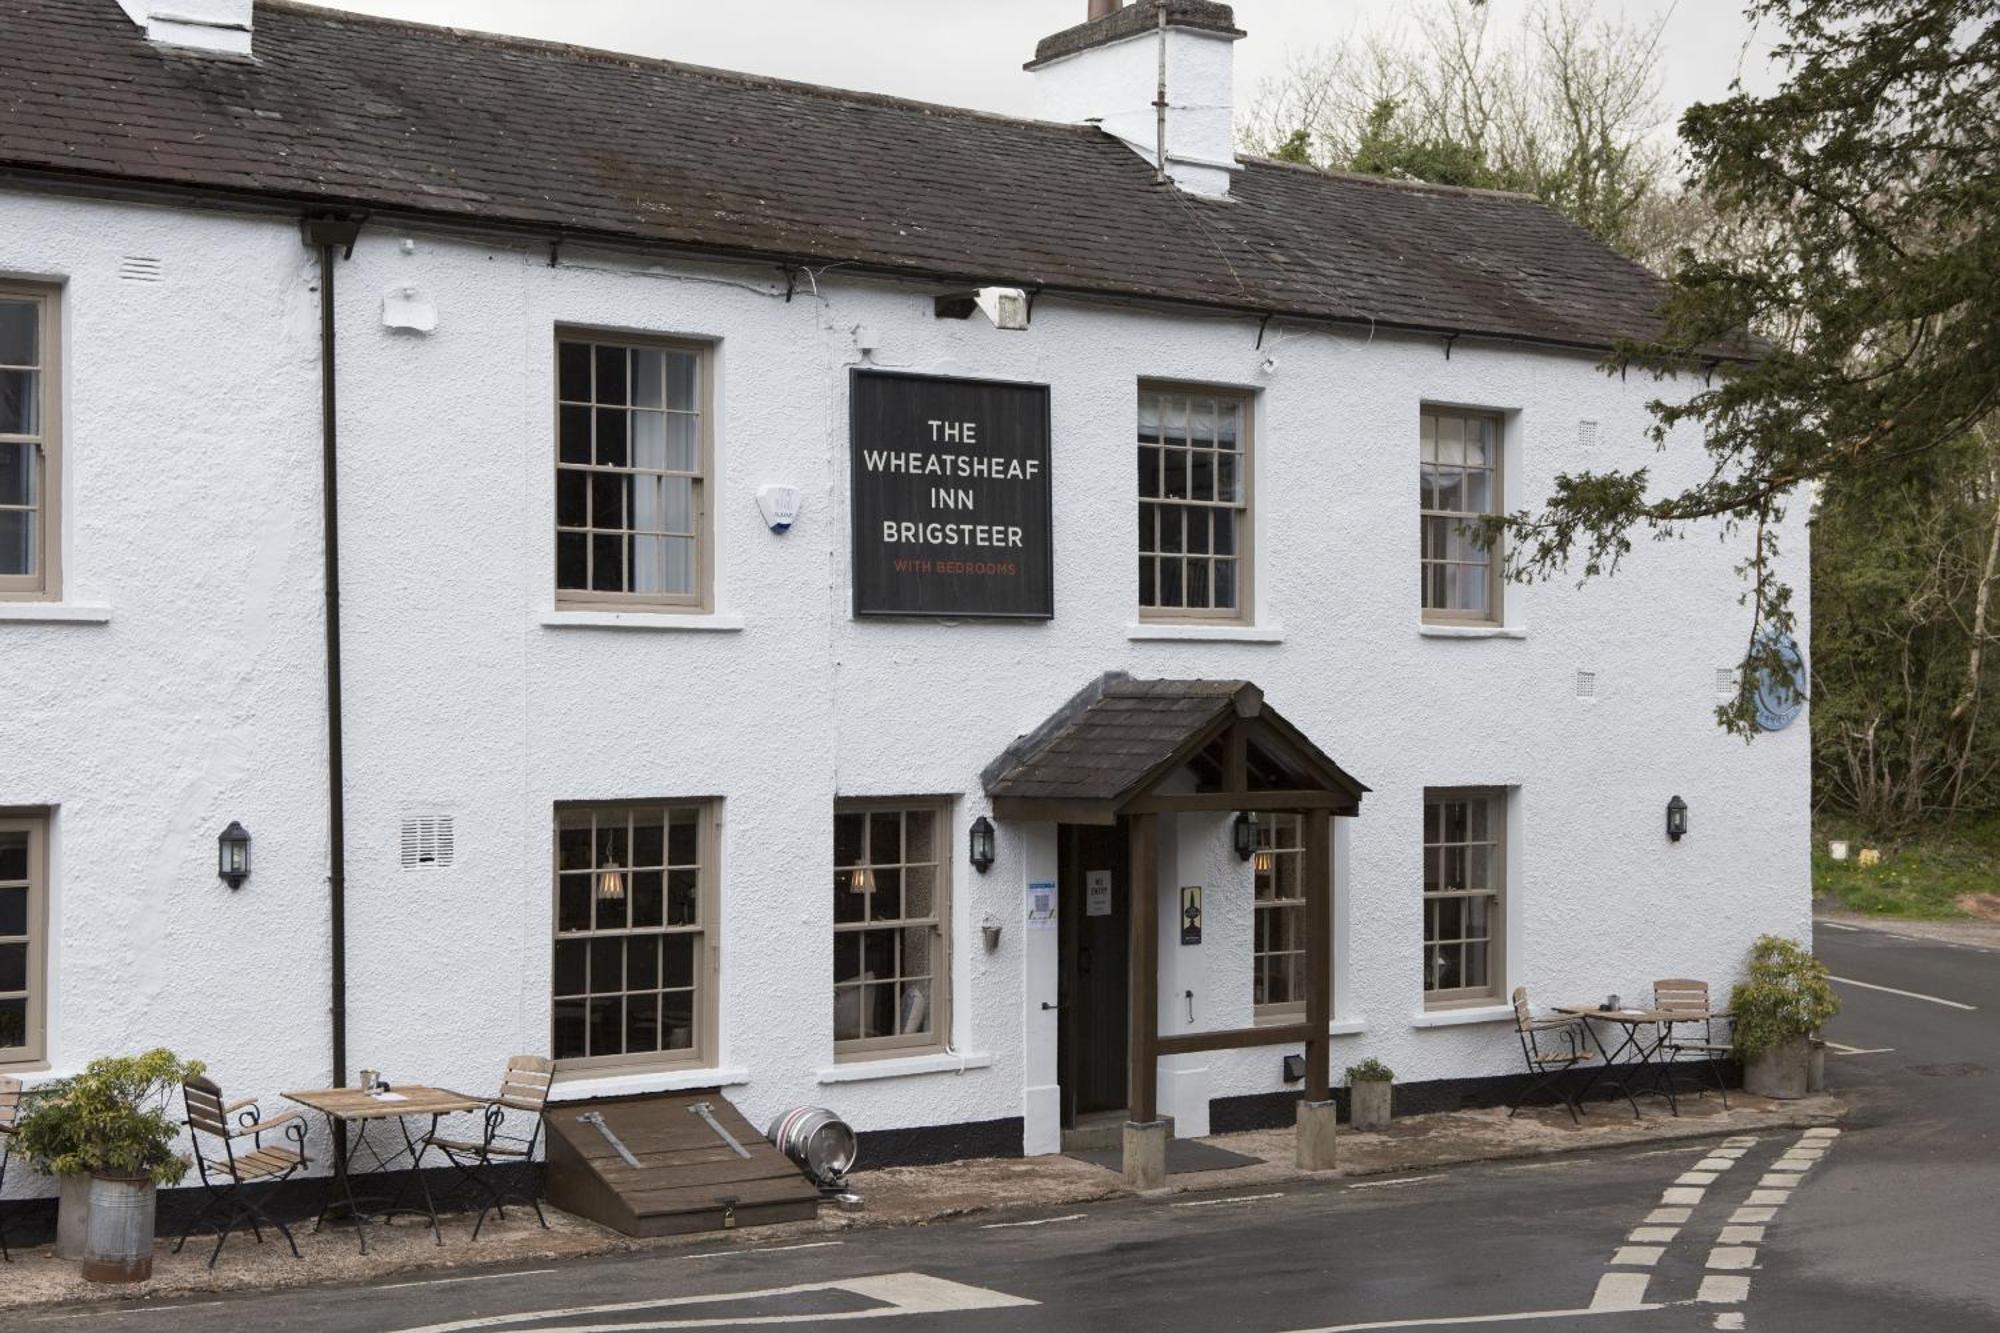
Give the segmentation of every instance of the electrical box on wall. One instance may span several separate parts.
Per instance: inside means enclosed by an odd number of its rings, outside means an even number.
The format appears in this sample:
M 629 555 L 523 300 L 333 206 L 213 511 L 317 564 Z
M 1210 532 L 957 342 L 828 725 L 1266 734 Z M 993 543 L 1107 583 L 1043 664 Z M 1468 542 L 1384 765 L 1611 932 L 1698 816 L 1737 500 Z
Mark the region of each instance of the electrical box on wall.
M 786 485 L 766 485 L 758 489 L 757 500 L 762 518 L 774 533 L 784 533 L 795 522 L 801 508 L 801 496 L 797 487 Z

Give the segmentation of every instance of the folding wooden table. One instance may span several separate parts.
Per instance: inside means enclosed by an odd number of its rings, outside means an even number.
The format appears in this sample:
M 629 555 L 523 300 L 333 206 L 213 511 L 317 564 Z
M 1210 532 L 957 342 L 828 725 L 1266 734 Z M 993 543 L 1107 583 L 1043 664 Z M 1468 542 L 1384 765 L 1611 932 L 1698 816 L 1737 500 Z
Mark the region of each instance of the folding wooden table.
M 315 1232 L 337 1204 L 344 1204 L 344 1217 L 353 1221 L 363 1254 L 367 1252 L 366 1226 L 371 1219 L 386 1221 L 397 1215 L 426 1216 L 439 1246 L 442 1242 L 441 1229 L 420 1162 L 442 1116 L 483 1109 L 486 1102 L 449 1091 L 417 1085 L 402 1085 L 383 1093 L 350 1088 L 297 1091 L 282 1094 L 284 1098 L 325 1116 L 333 1133 L 334 1195 L 316 1218 Z M 424 1209 L 400 1206 L 404 1188 L 388 1199 L 357 1199 L 353 1188 L 354 1157 L 365 1150 L 372 1159 L 369 1174 L 384 1174 L 406 1156 L 423 1197 Z M 405 1145 L 398 1150 L 391 1143 L 388 1151 L 368 1142 L 369 1127 L 384 1120 L 396 1120 Z M 429 1115 L 430 1129 L 413 1137 L 406 1117 Z

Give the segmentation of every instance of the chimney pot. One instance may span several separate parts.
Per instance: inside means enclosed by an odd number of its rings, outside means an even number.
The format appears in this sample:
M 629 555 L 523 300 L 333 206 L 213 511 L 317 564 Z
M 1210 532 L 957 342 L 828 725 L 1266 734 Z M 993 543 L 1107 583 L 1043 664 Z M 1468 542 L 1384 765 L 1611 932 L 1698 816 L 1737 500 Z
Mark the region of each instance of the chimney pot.
M 1089 21 L 1093 21 L 1108 16 L 1123 7 L 1124 0 L 1090 0 L 1088 14 Z

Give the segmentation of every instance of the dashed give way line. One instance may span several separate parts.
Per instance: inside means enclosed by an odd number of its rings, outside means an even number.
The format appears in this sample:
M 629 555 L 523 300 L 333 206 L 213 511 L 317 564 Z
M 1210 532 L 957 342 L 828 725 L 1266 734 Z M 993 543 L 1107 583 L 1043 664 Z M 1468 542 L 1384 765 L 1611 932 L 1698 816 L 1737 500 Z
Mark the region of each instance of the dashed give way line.
M 1039 1302 L 912 1272 L 904 1272 L 747 1291 L 727 1292 L 601 1305 L 545 1309 L 404 1328 L 397 1333 L 463 1333 L 467 1330 L 500 1329 L 535 1324 L 534 1333 L 637 1333 L 641 1331 L 815 1323 L 1030 1307 Z M 725 1303 L 735 1305 L 817 1292 L 841 1292 L 881 1303 L 871 1308 L 836 1312 L 703 1315 L 697 1307 Z M 592 1317 L 672 1310 L 678 1315 L 659 1320 L 599 1322 Z M 546 1324 L 550 1320 L 582 1320 L 574 1323 Z

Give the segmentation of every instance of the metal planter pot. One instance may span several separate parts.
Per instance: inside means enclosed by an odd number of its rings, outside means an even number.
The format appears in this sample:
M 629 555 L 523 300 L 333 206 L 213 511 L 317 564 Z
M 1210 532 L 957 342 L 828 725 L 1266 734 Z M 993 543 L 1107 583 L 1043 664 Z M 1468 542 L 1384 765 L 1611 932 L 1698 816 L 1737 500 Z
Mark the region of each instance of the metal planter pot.
M 90 1178 L 90 1203 L 85 1250 L 80 1275 L 87 1281 L 106 1283 L 146 1282 L 152 1275 L 155 1223 L 156 1187 L 149 1178 L 97 1175 Z
M 1746 1061 L 1744 1069 L 1744 1090 L 1752 1094 L 1777 1100 L 1795 1100 L 1808 1096 L 1811 1050 L 1808 1038 L 1800 1036 L 1776 1044 Z
M 58 1176 L 58 1222 L 55 1252 L 59 1259 L 81 1260 L 85 1253 L 90 1205 L 91 1175 L 85 1173 Z
M 1376 1130 L 1388 1128 L 1392 1117 L 1393 1082 L 1386 1080 L 1357 1080 L 1349 1083 L 1351 1127 L 1358 1130 Z

